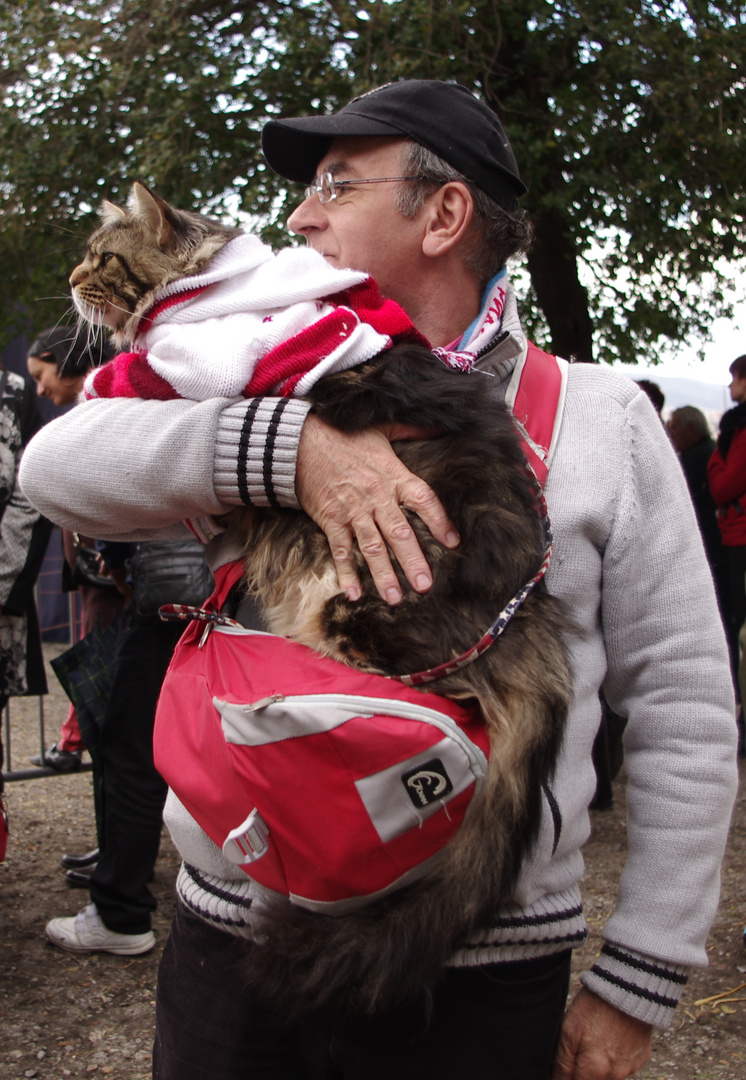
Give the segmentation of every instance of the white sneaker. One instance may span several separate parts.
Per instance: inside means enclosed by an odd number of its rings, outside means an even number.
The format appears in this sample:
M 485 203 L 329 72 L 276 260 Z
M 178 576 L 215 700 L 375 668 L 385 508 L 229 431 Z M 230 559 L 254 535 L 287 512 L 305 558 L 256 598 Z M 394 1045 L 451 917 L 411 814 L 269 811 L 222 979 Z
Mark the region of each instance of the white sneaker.
M 75 916 L 52 919 L 45 928 L 46 935 L 52 943 L 62 948 L 77 952 L 102 951 L 120 955 L 139 955 L 149 951 L 155 946 L 155 937 L 152 931 L 141 934 L 122 934 L 109 930 L 100 919 L 95 903 L 91 903 Z

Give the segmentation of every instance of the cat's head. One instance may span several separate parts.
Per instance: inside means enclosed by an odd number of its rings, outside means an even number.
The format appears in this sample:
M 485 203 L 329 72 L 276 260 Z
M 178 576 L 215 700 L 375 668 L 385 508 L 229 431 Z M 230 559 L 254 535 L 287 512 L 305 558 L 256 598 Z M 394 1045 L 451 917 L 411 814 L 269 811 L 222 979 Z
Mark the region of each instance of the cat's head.
M 115 343 L 119 345 L 132 340 L 140 315 L 148 308 L 157 289 L 171 282 L 200 271 L 214 254 L 239 231 L 199 214 L 176 210 L 140 182 L 135 182 L 131 190 L 127 209 L 105 200 L 100 211 L 101 223 L 89 239 L 83 260 L 73 271 L 69 279 L 74 303 L 81 316 L 92 325 L 113 329 Z

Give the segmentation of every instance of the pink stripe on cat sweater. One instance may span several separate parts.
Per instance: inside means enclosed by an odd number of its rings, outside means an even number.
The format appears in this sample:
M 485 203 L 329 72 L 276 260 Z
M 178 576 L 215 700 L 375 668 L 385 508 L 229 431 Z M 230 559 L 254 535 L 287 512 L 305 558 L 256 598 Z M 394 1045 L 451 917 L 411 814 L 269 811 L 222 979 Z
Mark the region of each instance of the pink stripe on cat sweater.
M 242 236 L 226 245 L 212 260 L 204 273 L 167 286 L 140 322 L 131 352 L 123 353 L 87 377 L 84 388 L 85 397 L 133 397 L 166 400 L 185 397 L 193 400 L 266 394 L 303 396 L 321 376 L 361 364 L 397 341 L 425 342 L 398 304 L 382 298 L 374 281 L 362 273 L 336 270 L 311 249 L 290 249 L 274 255 L 254 237 Z

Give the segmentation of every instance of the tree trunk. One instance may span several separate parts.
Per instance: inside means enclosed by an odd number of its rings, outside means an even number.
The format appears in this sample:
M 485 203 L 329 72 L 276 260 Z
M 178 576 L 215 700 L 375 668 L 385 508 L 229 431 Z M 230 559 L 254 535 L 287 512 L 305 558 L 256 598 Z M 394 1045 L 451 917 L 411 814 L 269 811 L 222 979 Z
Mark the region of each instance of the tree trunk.
M 575 249 L 565 216 L 556 210 L 539 211 L 534 217 L 535 239 L 528 256 L 528 266 L 536 297 L 548 323 L 551 335 L 551 350 L 564 358 L 593 363 L 592 325 L 588 310 L 588 299 L 586 291 L 579 281 Z

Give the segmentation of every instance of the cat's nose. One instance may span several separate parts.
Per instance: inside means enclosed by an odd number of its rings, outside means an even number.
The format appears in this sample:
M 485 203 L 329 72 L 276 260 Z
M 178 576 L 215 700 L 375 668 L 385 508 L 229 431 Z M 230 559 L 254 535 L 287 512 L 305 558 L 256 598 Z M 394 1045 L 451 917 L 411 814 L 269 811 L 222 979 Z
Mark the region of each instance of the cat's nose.
M 85 275 L 82 264 L 75 268 L 70 276 L 69 281 L 71 288 L 75 288 L 84 279 Z

